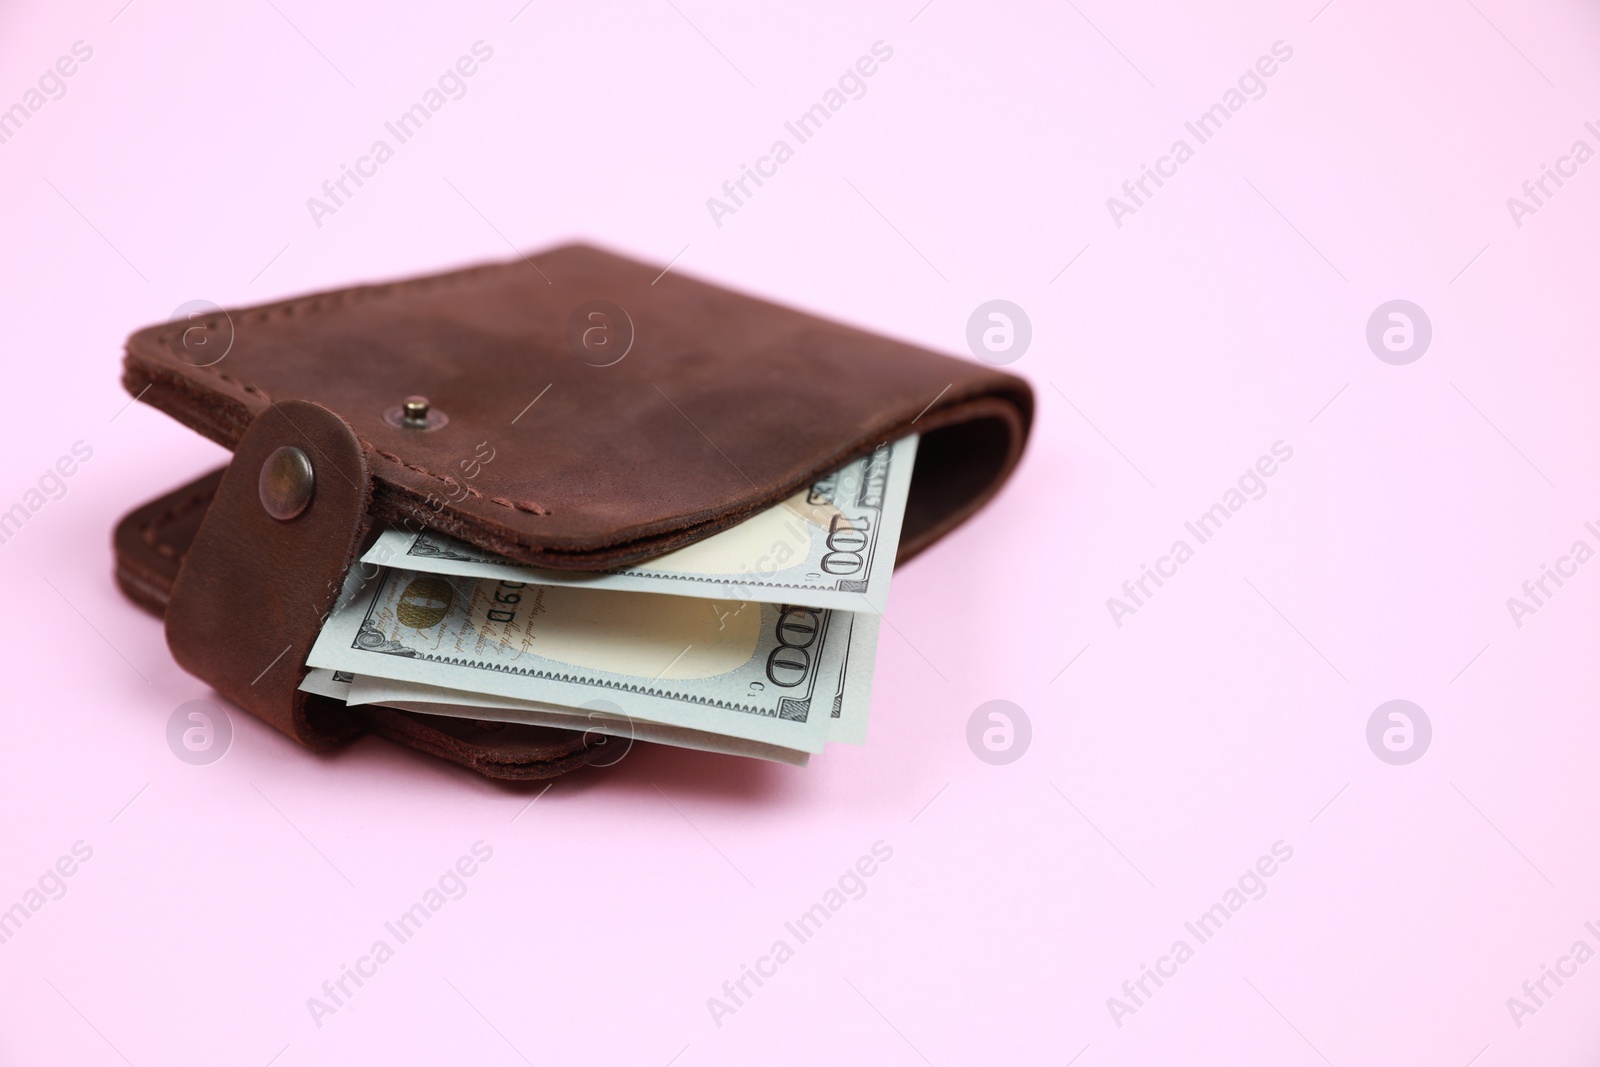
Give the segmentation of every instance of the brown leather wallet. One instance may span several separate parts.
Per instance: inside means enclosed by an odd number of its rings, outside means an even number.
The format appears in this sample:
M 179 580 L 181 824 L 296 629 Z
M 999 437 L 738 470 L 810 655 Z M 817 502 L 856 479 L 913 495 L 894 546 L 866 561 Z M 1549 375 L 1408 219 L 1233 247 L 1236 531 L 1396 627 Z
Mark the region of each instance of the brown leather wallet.
M 305 658 L 372 523 L 428 526 L 515 560 L 550 569 L 597 570 L 639 562 L 729 528 L 879 445 L 914 431 L 921 435 L 898 556 L 902 563 L 968 517 L 998 490 L 1020 458 L 1032 420 L 1033 392 L 1018 377 L 825 320 L 584 245 L 567 245 L 518 260 L 381 285 L 354 287 L 251 308 L 212 312 L 139 330 L 127 342 L 123 382 L 130 393 L 234 451 L 232 463 L 126 515 L 115 534 L 117 582 L 132 600 L 165 618 L 169 646 L 180 664 L 228 698 L 311 748 L 331 748 L 369 731 L 497 778 L 550 778 L 593 760 L 603 748 L 572 731 L 436 717 L 340 702 L 300 691 Z M 282 466 L 290 448 L 309 461 L 309 472 Z

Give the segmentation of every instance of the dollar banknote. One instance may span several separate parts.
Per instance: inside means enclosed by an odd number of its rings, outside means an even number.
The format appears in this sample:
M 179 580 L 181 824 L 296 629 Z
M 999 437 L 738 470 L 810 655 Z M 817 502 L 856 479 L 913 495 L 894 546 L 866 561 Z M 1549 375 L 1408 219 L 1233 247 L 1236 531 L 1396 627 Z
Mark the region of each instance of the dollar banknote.
M 299 686 L 300 690 L 348 702 L 351 686 L 354 681 L 354 676 L 347 672 L 337 672 L 320 668 L 311 668 Z
M 845 615 L 844 622 L 847 627 L 846 657 L 831 718 L 827 741 L 856 745 L 866 745 L 871 688 L 874 673 L 880 620 L 879 616 L 862 613 Z
M 298 688 L 354 705 L 370 704 L 421 714 L 543 726 L 617 738 L 622 745 L 597 760 L 602 766 L 616 762 L 635 740 L 716 753 L 751 757 L 805 767 L 810 753 L 632 718 L 614 703 L 602 700 L 592 701 L 582 708 L 569 708 L 478 693 L 463 692 L 417 683 L 365 677 L 313 667 Z M 836 729 L 841 720 L 838 703 L 831 723 Z
M 804 767 L 811 756 L 808 752 L 640 719 L 627 714 L 618 704 L 604 699 L 592 701 L 582 708 L 570 708 L 479 693 L 468 693 L 417 683 L 358 676 L 347 691 L 351 704 L 374 704 L 415 713 L 550 727 L 618 739 L 618 744 L 599 758 L 603 766 L 617 761 L 635 740 L 703 751 L 762 759 Z
M 562 572 L 527 567 L 435 531 L 387 529 L 363 557 L 363 562 L 432 573 L 563 586 L 781 604 L 803 603 L 818 608 L 881 614 L 885 609 L 916 455 L 916 435 L 882 446 L 772 508 L 709 538 L 629 568 L 595 573 Z
M 376 704 L 422 713 L 442 714 L 493 721 L 522 722 L 628 738 L 804 765 L 805 752 L 664 726 L 628 712 L 618 703 L 600 700 L 575 708 L 450 689 L 418 683 L 314 669 L 300 688 L 359 704 Z M 846 616 L 847 648 L 832 704 L 826 741 L 859 745 L 865 744 L 878 623 L 877 616 Z
M 807 752 L 820 751 L 830 732 L 836 704 L 844 719 L 844 691 L 862 693 L 865 683 L 840 679 L 848 664 L 854 672 L 872 670 L 869 656 L 850 657 L 850 613 L 794 605 L 653 595 L 645 593 L 534 585 L 506 578 L 469 579 L 387 568 L 365 584 L 354 567 L 345 594 L 319 634 L 307 661 L 309 667 L 574 708 L 598 698 L 625 698 L 628 714 L 653 722 Z

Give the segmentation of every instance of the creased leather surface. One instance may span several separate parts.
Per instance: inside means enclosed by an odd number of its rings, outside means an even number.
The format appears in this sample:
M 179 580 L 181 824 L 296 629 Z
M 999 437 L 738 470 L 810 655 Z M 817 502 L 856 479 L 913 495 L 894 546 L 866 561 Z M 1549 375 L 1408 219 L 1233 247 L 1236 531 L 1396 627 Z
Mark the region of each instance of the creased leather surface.
M 989 499 L 1020 457 L 1032 415 L 1032 391 L 1013 376 L 778 306 L 586 246 L 573 244 L 519 261 L 390 284 L 344 290 L 138 331 L 128 342 L 124 381 L 127 390 L 228 447 L 236 447 L 250 419 L 274 399 L 301 398 L 327 405 L 353 426 L 374 476 L 373 518 L 420 522 L 530 564 L 592 570 L 648 558 L 736 523 L 882 442 L 915 430 L 925 434 L 901 549 L 902 560 L 930 543 Z M 633 344 L 621 362 L 601 367 L 577 358 L 569 342 L 569 320 L 579 305 L 599 298 L 619 305 L 632 323 Z M 425 394 L 450 422 L 427 433 L 391 426 L 382 416 L 410 394 Z M 185 338 L 207 337 L 206 362 L 228 342 L 226 356 L 209 367 L 185 346 Z

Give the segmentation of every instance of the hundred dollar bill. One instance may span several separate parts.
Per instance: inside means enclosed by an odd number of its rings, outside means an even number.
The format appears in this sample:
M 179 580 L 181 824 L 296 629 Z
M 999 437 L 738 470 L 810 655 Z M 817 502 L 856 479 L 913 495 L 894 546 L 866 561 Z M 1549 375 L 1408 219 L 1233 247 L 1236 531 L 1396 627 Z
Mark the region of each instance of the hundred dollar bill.
M 592 702 L 588 710 L 448 689 L 411 682 L 314 670 L 300 688 L 338 696 L 352 704 L 378 704 L 407 710 L 497 721 L 521 722 L 623 736 L 633 739 L 804 765 L 806 753 L 665 726 L 631 714 L 615 704 Z M 833 698 L 826 741 L 864 745 L 879 619 L 873 616 L 849 615 L 840 620 L 847 629 L 846 653 Z M 337 695 L 331 690 L 344 680 Z
M 656 722 L 810 752 L 820 751 L 826 738 L 848 643 L 842 613 L 805 607 L 534 585 L 508 579 L 464 579 L 387 569 L 365 585 L 354 568 L 345 592 L 308 655 L 307 666 L 572 707 L 612 695 L 625 695 L 640 717 Z
M 846 655 L 833 708 L 827 741 L 861 746 L 866 743 L 871 687 L 874 672 L 880 620 L 878 616 L 861 613 L 853 613 L 845 616 L 844 622 L 847 627 Z
M 528 567 L 434 531 L 386 530 L 363 557 L 363 562 L 434 573 L 564 586 L 773 603 L 804 603 L 814 607 L 881 614 L 885 609 L 919 439 L 914 435 L 881 447 L 776 506 L 728 530 L 643 563 L 613 571 L 590 573 L 552 571 Z
M 462 692 L 419 683 L 360 677 L 349 687 L 350 704 L 374 704 L 416 713 L 552 727 L 588 734 L 600 734 L 622 739 L 614 755 L 608 751 L 600 760 L 603 766 L 617 761 L 632 741 L 644 741 L 703 751 L 769 760 L 804 767 L 810 758 L 808 752 L 634 718 L 610 701 L 593 701 L 588 708 L 570 708 L 479 693 Z
M 355 677 L 347 672 L 339 672 L 313 667 L 302 681 L 298 688 L 304 691 L 348 702 L 350 690 Z

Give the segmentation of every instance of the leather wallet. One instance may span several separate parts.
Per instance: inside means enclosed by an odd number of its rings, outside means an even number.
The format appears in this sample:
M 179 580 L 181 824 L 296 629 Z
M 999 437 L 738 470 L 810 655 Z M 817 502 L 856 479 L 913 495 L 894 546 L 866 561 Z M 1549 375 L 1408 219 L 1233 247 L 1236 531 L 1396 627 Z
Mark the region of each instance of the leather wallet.
M 585 245 L 567 245 L 509 262 L 196 316 L 141 329 L 127 340 L 123 382 L 128 392 L 235 452 L 231 463 L 127 514 L 115 531 L 116 577 L 128 597 L 163 618 L 176 661 L 225 697 L 311 748 L 332 748 L 369 731 L 499 779 L 550 778 L 593 760 L 604 747 L 573 731 L 422 715 L 375 706 L 353 706 L 299 690 L 306 657 L 372 524 L 424 525 L 531 566 L 592 571 L 636 563 L 727 529 L 887 441 L 915 431 L 920 441 L 898 555 L 901 564 L 971 515 L 997 491 L 1020 459 L 1032 420 L 1033 392 L 1016 376 L 845 326 Z

